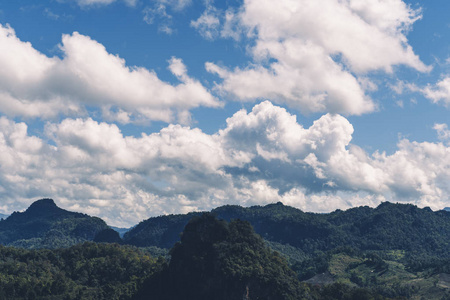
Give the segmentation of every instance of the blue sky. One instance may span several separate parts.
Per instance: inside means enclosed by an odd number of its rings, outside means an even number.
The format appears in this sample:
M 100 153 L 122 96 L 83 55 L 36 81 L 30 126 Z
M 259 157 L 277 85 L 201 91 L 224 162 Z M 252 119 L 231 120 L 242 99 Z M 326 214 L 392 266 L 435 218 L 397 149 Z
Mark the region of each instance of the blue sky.
M 406 202 L 438 209 L 450 205 L 450 134 L 449 125 L 450 87 L 450 3 L 444 0 L 423 2 L 392 0 L 339 1 L 279 0 L 212 1 L 208 0 L 72 0 L 35 1 L 5 1 L 0 6 L 0 214 L 25 209 L 33 200 L 50 196 L 62 207 L 102 217 L 111 225 L 128 226 L 151 216 L 209 209 L 223 204 L 260 205 L 280 201 L 307 211 L 323 212 L 363 205 L 375 206 L 384 201 Z

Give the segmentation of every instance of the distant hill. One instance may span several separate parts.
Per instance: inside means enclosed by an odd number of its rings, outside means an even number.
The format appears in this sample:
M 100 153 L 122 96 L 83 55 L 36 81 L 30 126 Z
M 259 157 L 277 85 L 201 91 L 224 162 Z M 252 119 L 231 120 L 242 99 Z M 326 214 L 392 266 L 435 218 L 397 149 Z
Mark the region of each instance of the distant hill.
M 450 213 L 450 207 L 445 207 L 444 209 L 445 211 L 449 211 Z
M 24 212 L 15 212 L 6 219 L 0 222 L 0 244 L 4 245 L 15 246 L 26 248 L 52 248 L 67 247 L 85 241 L 92 241 L 100 231 L 108 228 L 105 222 L 99 218 L 80 213 L 72 212 L 59 208 L 52 199 L 42 199 L 35 202 Z
M 0 219 L 5 219 L 10 215 L 3 214 L 0 213 Z
M 421 209 L 411 204 L 396 204 L 385 202 L 376 208 L 364 207 L 353 208 L 345 211 L 340 210 L 327 214 L 305 213 L 298 209 L 284 205 L 280 203 L 246 208 L 238 206 L 223 206 L 215 209 L 211 212 L 221 219 L 227 220 L 238 219 L 249 221 L 257 233 L 270 242 L 292 246 L 306 253 L 312 253 L 317 250 L 326 251 L 340 247 L 350 247 L 360 250 L 405 250 L 432 255 L 450 255 L 450 214 L 443 211 L 434 212 L 428 208 Z M 151 218 L 142 222 L 125 234 L 124 239 L 125 243 L 137 246 L 155 246 L 163 248 L 170 248 L 179 239 L 179 235 L 190 218 L 200 213 L 191 213 L 186 215 L 173 215 Z

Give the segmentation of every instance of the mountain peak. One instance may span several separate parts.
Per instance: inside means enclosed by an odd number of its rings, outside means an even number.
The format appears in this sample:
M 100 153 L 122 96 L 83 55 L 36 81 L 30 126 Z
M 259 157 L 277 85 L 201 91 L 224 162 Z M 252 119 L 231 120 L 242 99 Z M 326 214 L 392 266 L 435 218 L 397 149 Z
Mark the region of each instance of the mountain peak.
M 44 198 L 36 201 L 31 204 L 29 208 L 34 207 L 57 207 L 53 199 L 48 198 Z
M 33 202 L 25 212 L 28 215 L 47 215 L 48 213 L 52 214 L 55 213 L 59 213 L 63 211 L 65 211 L 64 210 L 58 207 L 55 203 L 53 199 L 45 198 Z
M 22 212 L 15 212 L 5 220 L 0 223 L 0 244 L 5 245 L 16 245 L 20 247 L 26 247 L 35 248 L 48 247 L 53 248 L 63 246 L 72 245 L 81 241 L 92 241 L 98 232 L 108 228 L 106 224 L 103 220 L 80 213 L 68 211 L 61 208 L 55 204 L 54 200 L 46 198 L 36 201 L 30 205 L 26 211 Z

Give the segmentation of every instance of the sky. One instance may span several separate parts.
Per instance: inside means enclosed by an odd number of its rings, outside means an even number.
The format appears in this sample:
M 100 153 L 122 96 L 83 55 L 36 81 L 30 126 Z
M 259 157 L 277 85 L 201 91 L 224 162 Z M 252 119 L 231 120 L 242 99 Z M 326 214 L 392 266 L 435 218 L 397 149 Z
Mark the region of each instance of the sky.
M 46 197 L 53 198 L 60 207 L 101 217 L 110 225 L 126 227 L 153 216 L 211 209 L 225 204 L 262 205 L 279 202 L 310 212 L 327 212 L 364 205 L 373 207 L 385 201 L 413 204 L 438 210 L 450 205 L 450 1 L 352 0 L 224 0 L 18 0 L 0 2 L 0 213 L 8 214 L 26 209 L 33 201 Z

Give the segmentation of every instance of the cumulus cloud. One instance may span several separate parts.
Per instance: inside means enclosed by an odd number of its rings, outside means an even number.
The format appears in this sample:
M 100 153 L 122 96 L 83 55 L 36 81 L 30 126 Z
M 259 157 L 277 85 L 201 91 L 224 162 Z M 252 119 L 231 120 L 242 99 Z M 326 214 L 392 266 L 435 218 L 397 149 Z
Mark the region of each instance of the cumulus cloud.
M 267 101 L 257 105 L 249 112 L 241 110 L 228 119 L 226 127 L 213 134 L 207 134 L 196 128 L 170 125 L 158 132 L 137 137 L 125 136 L 116 125 L 95 121 L 89 118 L 66 119 L 59 123 L 47 123 L 43 137 L 32 136 L 24 123 L 17 123 L 4 117 L 0 118 L 0 192 L 4 212 L 23 208 L 38 197 L 54 197 L 62 207 L 100 216 L 115 225 L 129 226 L 149 216 L 208 209 L 225 204 L 256 205 L 280 201 L 304 210 L 324 212 L 339 208 L 347 208 L 358 205 L 376 205 L 385 200 L 405 201 L 438 209 L 448 205 L 450 172 L 450 148 L 441 143 L 415 142 L 404 139 L 399 142 L 397 151 L 391 155 L 377 152 L 369 154 L 356 145 L 351 144 L 353 127 L 346 118 L 335 114 L 325 114 L 305 129 L 295 117 L 282 108 Z M 444 139 L 448 130 L 443 124 L 435 127 Z
M 51 118 L 60 114 L 67 115 L 83 115 L 87 106 L 99 108 L 109 120 L 116 120 L 124 123 L 157 120 L 168 122 L 175 121 L 178 115 L 184 120 L 190 109 L 201 106 L 218 107 L 222 105 L 199 81 L 188 76 L 186 67 L 179 58 L 169 59 L 169 68 L 178 80 L 179 84 L 172 84 L 160 80 L 155 72 L 141 67 L 127 67 L 125 60 L 116 55 L 108 53 L 104 46 L 88 37 L 75 32 L 71 35 L 63 35 L 60 47 L 64 58 L 53 57 L 49 58 L 32 47 L 30 43 L 20 41 L 9 25 L 0 27 L 0 111 L 11 116 Z
M 373 85 L 364 85 L 360 79 L 370 72 L 380 70 L 391 74 L 395 65 L 406 65 L 421 72 L 429 72 L 430 68 L 423 64 L 407 42 L 406 34 L 414 22 L 421 17 L 420 11 L 412 9 L 401 0 L 387 1 L 347 1 L 329 0 L 317 2 L 284 0 L 280 1 L 266 0 L 262 1 L 245 0 L 238 17 L 240 25 L 234 28 L 247 28 L 247 37 L 252 41 L 251 54 L 255 62 L 246 68 L 224 69 L 210 62 L 206 64 L 207 70 L 218 75 L 224 80 L 217 88 L 243 101 L 253 101 L 260 98 L 265 98 L 297 108 L 304 112 L 328 112 L 348 114 L 362 114 L 375 110 L 376 106 L 365 92 L 372 90 Z M 226 36 L 233 37 L 228 27 Z M 230 14 L 230 24 L 236 15 Z

